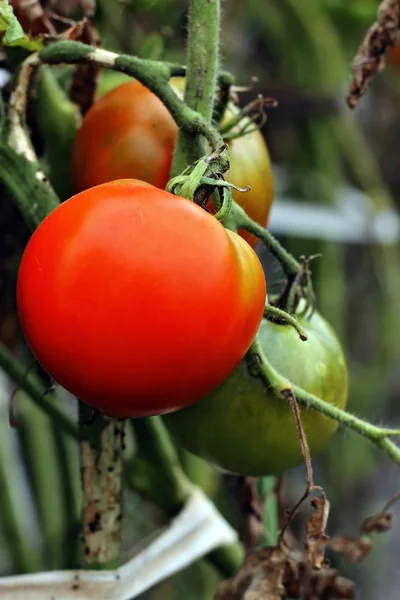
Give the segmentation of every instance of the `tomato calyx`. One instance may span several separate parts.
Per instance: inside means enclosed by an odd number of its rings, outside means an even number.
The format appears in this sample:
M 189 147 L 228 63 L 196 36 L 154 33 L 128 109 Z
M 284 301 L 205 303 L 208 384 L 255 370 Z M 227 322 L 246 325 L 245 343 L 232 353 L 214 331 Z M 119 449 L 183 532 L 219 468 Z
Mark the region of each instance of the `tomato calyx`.
M 229 219 L 232 203 L 232 189 L 242 192 L 246 192 L 251 190 L 250 185 L 245 188 L 240 188 L 229 182 L 225 181 L 223 173 L 230 168 L 225 152 L 228 147 L 226 143 L 215 151 L 203 157 L 190 166 L 180 175 L 170 180 L 166 188 L 168 192 L 175 194 L 188 199 L 199 205 L 208 212 L 210 211 L 206 204 L 214 191 L 218 190 L 218 197 L 214 198 L 214 203 L 216 207 L 216 211 L 215 218 L 220 221 Z
M 229 141 L 243 137 L 263 127 L 267 119 L 265 108 L 273 108 L 277 106 L 276 99 L 262 96 L 262 94 L 258 94 L 257 97 L 240 110 L 232 102 L 228 105 L 230 112 L 233 116 L 225 122 L 221 123 L 218 129 L 225 141 Z

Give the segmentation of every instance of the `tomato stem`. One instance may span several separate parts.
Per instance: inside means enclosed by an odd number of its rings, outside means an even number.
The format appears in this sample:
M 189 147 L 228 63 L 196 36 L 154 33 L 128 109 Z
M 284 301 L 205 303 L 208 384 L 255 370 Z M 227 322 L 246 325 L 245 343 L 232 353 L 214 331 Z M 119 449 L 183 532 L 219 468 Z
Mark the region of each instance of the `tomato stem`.
M 297 318 L 278 308 L 267 303 L 264 310 L 264 318 L 265 318 L 273 322 L 279 322 L 284 325 L 289 325 L 293 327 L 297 332 L 299 336 L 302 341 L 306 341 L 308 339 L 305 331 L 298 322 Z
M 186 105 L 200 114 L 207 123 L 211 123 L 215 98 L 219 51 L 220 5 L 220 0 L 190 0 L 189 7 L 188 32 L 187 67 L 184 100 Z M 180 130 L 176 145 L 171 170 L 171 176 L 177 175 L 189 164 L 205 154 L 207 150 L 204 137 L 185 130 Z
M 232 205 L 232 213 L 237 229 L 243 229 L 257 236 L 267 248 L 273 256 L 277 259 L 286 275 L 290 276 L 297 275 L 301 268 L 300 263 L 289 253 L 283 247 L 269 232 L 260 225 L 253 221 L 237 203 L 233 202 Z
M 247 357 L 250 365 L 252 375 L 261 377 L 269 388 L 273 390 L 277 398 L 285 402 L 285 397 L 290 389 L 300 404 L 317 411 L 360 434 L 367 438 L 382 450 L 400 467 L 400 448 L 388 438 L 392 436 L 400 436 L 400 430 L 394 430 L 374 425 L 344 410 L 338 408 L 307 392 L 301 388 L 293 384 L 284 377 L 280 375 L 268 361 L 262 349 L 258 336 L 257 335 L 248 353 Z
M 139 81 L 159 98 L 165 105 L 180 128 L 192 134 L 192 136 L 203 135 L 214 149 L 222 145 L 224 140 L 211 123 L 195 110 L 186 105 L 178 96 L 169 83 L 171 77 L 185 74 L 185 68 L 179 65 L 140 58 L 116 53 L 71 40 L 64 40 L 50 45 L 41 50 L 38 56 L 40 61 L 47 64 L 58 64 L 62 63 L 69 64 L 92 63 L 103 68 L 107 68 L 130 75 Z M 187 160 L 183 168 L 194 161 Z

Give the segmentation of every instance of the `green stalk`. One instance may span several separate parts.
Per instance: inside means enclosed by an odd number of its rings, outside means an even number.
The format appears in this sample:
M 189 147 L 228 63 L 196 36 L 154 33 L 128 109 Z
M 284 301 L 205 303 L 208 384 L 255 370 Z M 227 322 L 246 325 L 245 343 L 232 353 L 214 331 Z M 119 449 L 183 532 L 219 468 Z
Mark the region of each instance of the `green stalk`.
M 68 416 L 60 406 L 61 402 L 58 396 L 57 392 L 53 391 L 44 396 L 45 386 L 42 380 L 32 372 L 22 363 L 0 342 L 0 366 L 19 387 L 27 393 L 31 400 L 43 411 L 51 418 L 53 422 L 70 436 L 78 438 L 78 430 L 76 425 L 72 419 Z
M 189 5 L 188 42 L 186 80 L 184 100 L 187 105 L 203 116 L 203 117 L 210 124 L 213 112 L 218 65 L 220 14 L 220 0 L 191 0 Z M 206 144 L 203 137 L 181 130 L 178 136 L 171 171 L 171 177 L 179 174 L 188 166 L 207 152 Z
M 18 573 L 29 573 L 41 570 L 43 563 L 37 553 L 31 545 L 25 533 L 25 520 L 26 516 L 20 502 L 20 495 L 21 491 L 18 487 L 14 474 L 15 467 L 13 461 L 15 458 L 13 450 L 10 446 L 10 439 L 5 411 L 1 412 L 0 424 L 0 524 L 15 567 Z
M 65 522 L 65 526 L 63 538 L 60 542 L 63 550 L 61 560 L 62 568 L 76 568 L 80 558 L 80 544 L 79 540 L 81 511 L 82 507 L 79 467 L 79 455 L 77 443 L 63 432 L 56 428 L 54 428 L 53 433 L 61 490 L 61 510 L 64 516 Z
M 37 91 L 37 99 L 35 103 L 35 110 L 40 131 L 44 138 L 45 144 L 45 156 L 49 171 L 49 178 L 58 196 L 64 201 L 72 195 L 70 169 L 72 148 L 78 125 L 78 110 L 76 105 L 71 102 L 59 84 L 48 66 L 43 65 L 40 70 L 40 76 Z
M 62 508 L 63 504 L 62 499 L 60 471 L 53 434 L 53 423 L 25 396 L 21 405 L 21 424 L 18 431 L 24 451 L 25 462 L 28 474 L 33 491 L 43 538 L 43 557 L 47 568 L 56 569 L 62 566 L 63 546 L 62 542 L 66 528 L 65 518 Z

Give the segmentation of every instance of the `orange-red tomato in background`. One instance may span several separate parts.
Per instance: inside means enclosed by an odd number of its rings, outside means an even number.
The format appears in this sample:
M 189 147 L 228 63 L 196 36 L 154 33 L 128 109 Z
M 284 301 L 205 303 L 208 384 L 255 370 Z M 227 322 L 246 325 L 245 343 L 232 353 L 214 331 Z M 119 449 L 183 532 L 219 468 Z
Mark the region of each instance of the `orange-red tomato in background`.
M 78 192 L 107 181 L 123 178 L 137 178 L 164 189 L 168 181 L 174 147 L 178 130 L 175 122 L 166 108 L 158 98 L 138 81 L 132 80 L 112 89 L 99 99 L 87 113 L 77 134 L 73 150 L 72 163 L 72 178 L 74 189 Z M 244 193 L 233 191 L 234 200 L 242 206 L 250 217 L 262 226 L 266 226 L 273 197 L 273 184 L 271 164 L 267 147 L 260 131 L 253 131 L 245 136 L 228 141 L 231 167 L 226 176 L 227 180 L 240 187 L 251 186 L 251 191 Z M 257 241 L 256 237 L 244 232 L 240 233 L 253 247 Z M 172 83 L 178 93 L 182 93 L 182 79 Z M 224 123 L 233 115 L 229 109 L 225 114 Z M 232 131 L 236 133 L 243 123 Z

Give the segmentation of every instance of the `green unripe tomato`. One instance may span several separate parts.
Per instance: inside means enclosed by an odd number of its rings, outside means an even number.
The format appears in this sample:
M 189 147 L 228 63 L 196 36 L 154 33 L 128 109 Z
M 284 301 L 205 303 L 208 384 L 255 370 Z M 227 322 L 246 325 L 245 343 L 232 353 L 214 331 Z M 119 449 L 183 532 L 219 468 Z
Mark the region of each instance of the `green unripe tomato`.
M 303 459 L 291 409 L 288 403 L 275 397 L 260 378 L 251 376 L 243 359 L 240 364 L 218 388 L 198 402 L 189 407 L 164 417 L 164 421 L 178 442 L 187 450 L 230 472 L 256 476 L 280 473 L 301 463 Z M 348 380 L 347 368 L 341 347 L 331 327 L 317 312 L 308 320 L 304 318 L 299 319 L 309 338 L 304 343 L 291 326 L 273 323 L 264 319 L 259 330 L 260 340 L 266 357 L 277 371 L 293 383 L 327 402 L 343 409 L 347 403 Z M 333 435 L 338 424 L 315 410 L 301 407 L 301 417 L 311 454 L 318 452 Z

